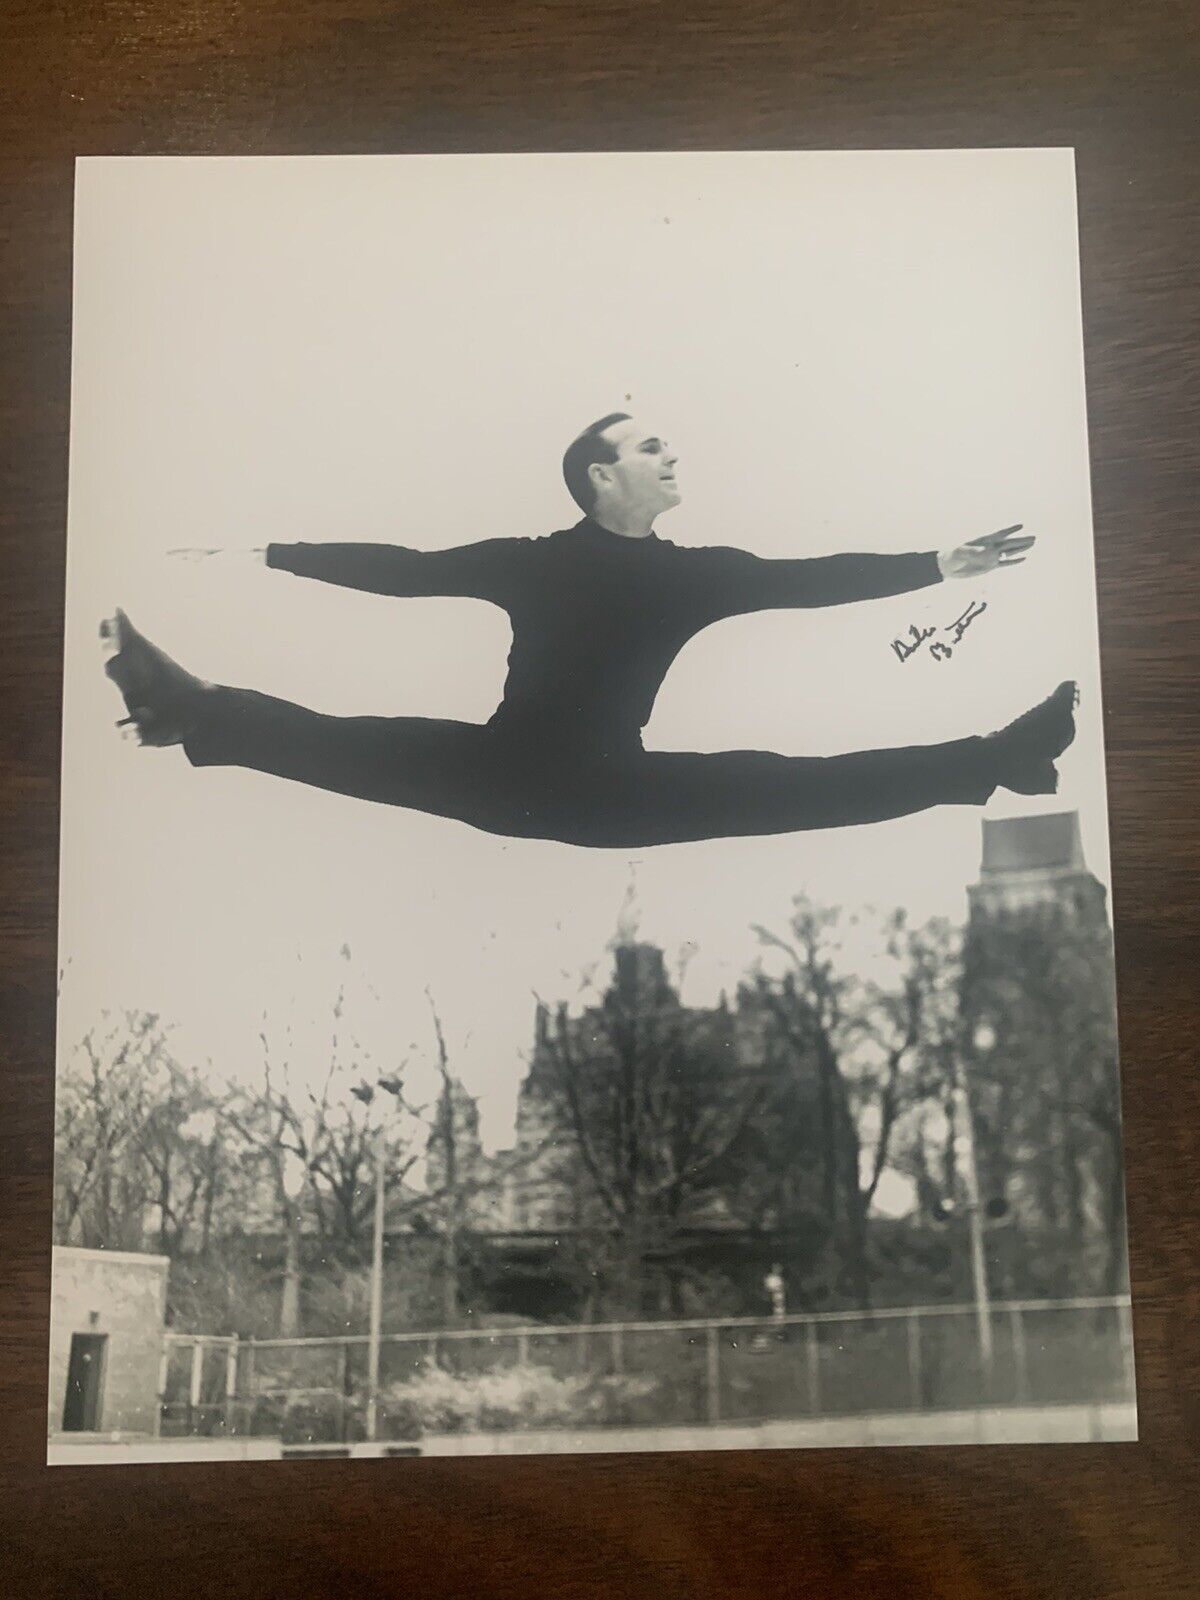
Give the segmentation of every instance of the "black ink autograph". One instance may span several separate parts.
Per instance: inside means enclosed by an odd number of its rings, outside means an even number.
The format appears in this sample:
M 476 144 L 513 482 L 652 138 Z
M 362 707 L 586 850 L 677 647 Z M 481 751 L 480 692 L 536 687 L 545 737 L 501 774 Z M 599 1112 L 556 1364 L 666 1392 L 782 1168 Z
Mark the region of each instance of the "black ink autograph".
M 935 660 L 940 661 L 951 659 L 954 646 L 958 645 L 973 621 L 987 609 L 987 601 L 971 603 L 963 613 L 951 624 L 939 630 L 935 627 L 920 628 L 916 624 L 910 625 L 908 636 L 893 640 L 891 647 L 901 663 L 905 662 L 940 631 L 952 636 L 950 644 L 940 639 L 930 645 L 929 655 Z

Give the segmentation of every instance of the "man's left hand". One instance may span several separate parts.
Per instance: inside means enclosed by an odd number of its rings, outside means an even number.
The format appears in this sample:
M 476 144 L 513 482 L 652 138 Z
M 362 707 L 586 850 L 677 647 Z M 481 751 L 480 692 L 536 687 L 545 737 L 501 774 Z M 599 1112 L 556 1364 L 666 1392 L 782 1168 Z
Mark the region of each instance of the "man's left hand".
M 955 548 L 937 553 L 937 560 L 943 579 L 974 577 L 991 572 L 997 568 L 1020 564 L 1035 541 L 1035 536 L 1022 533 L 1022 525 L 1018 524 L 981 537 Z

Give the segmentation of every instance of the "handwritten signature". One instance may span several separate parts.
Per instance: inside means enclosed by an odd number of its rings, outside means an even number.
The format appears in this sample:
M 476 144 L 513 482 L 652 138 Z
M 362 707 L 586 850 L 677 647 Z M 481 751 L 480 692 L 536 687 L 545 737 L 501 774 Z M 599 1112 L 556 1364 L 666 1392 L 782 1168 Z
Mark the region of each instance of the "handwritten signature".
M 915 624 L 911 625 L 907 637 L 893 640 L 891 647 L 901 664 L 918 652 L 927 641 L 934 640 L 929 649 L 929 654 L 935 661 L 949 660 L 953 654 L 953 647 L 959 644 L 972 622 L 987 609 L 987 601 L 971 603 L 963 613 L 951 624 L 941 629 L 934 627 L 921 628 Z M 934 638 L 939 632 L 951 635 L 950 643 Z

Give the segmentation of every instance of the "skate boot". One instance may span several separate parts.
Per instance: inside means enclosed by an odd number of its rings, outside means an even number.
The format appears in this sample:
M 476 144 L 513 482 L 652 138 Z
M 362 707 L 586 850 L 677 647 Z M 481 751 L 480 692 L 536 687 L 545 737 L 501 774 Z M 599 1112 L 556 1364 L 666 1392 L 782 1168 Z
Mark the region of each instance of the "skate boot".
M 117 610 L 114 617 L 101 623 L 100 636 L 107 657 L 104 670 L 121 692 L 129 715 L 116 725 L 120 727 L 133 725 L 141 745 L 166 746 L 182 742 L 192 724 L 199 696 L 210 686 L 184 669 L 135 629 L 123 611 Z
M 1060 684 L 1048 698 L 988 738 L 995 755 L 998 785 L 1016 793 L 1030 795 L 1057 793 L 1058 777 L 1055 761 L 1069 747 L 1075 736 L 1074 710 L 1080 699 L 1075 682 L 1068 680 Z

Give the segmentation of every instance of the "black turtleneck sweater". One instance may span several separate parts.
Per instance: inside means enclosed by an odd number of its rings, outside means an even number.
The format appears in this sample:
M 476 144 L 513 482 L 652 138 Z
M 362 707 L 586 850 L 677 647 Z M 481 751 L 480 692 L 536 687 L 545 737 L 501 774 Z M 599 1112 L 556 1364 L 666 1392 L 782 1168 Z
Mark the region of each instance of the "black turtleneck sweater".
M 509 616 L 513 634 L 503 698 L 489 725 L 531 749 L 573 749 L 604 756 L 637 750 L 665 674 L 684 644 L 700 630 L 723 618 L 761 609 L 836 605 L 915 590 L 941 580 L 935 553 L 892 555 L 843 554 L 813 559 L 766 559 L 727 547 L 686 548 L 656 537 L 634 538 L 616 535 L 587 517 L 574 527 L 534 539 L 494 539 L 433 553 L 376 544 L 270 544 L 267 565 L 295 574 L 383 595 L 472 597 L 499 605 Z

